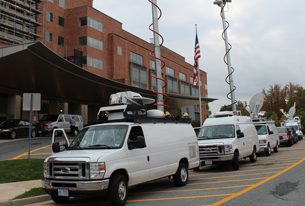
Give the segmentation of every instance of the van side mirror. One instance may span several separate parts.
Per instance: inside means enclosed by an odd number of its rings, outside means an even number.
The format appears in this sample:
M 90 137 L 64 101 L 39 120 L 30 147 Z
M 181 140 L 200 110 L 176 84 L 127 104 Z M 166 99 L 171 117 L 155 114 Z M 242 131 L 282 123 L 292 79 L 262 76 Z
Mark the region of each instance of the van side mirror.
M 236 134 L 237 132 L 237 138 L 241 138 L 244 137 L 244 133 L 239 130 L 237 130 Z
M 145 141 L 143 136 L 137 136 L 137 139 L 135 140 L 128 140 L 128 147 L 131 151 L 131 149 L 142 148 L 146 147 Z
M 142 148 L 146 147 L 145 141 L 143 136 L 137 136 L 137 148 Z
M 274 134 L 274 132 L 272 131 L 270 131 L 269 134 Z
M 57 153 L 65 150 L 68 146 L 67 144 L 62 144 L 61 146 L 59 142 L 54 142 L 52 145 L 52 151 L 55 153 Z

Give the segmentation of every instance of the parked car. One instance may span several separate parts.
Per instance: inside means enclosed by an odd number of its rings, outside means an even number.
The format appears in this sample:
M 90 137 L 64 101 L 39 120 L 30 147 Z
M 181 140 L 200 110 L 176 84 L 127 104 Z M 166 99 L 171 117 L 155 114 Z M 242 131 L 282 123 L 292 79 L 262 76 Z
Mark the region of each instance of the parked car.
M 291 131 L 293 142 L 293 144 L 297 143 L 299 139 L 298 136 L 298 134 L 297 134 L 295 129 L 293 127 L 289 126 L 287 128 Z
M 29 135 L 30 122 L 26 120 L 18 119 L 8 119 L 0 123 L 0 137 L 7 137 L 13 139 L 14 139 L 17 137 L 28 137 Z M 32 124 L 31 138 L 36 136 L 36 128 L 34 124 Z
M 53 129 L 59 128 L 63 128 L 65 131 L 66 132 L 70 132 L 70 120 L 74 117 L 76 124 L 74 132 L 75 137 L 78 133 L 80 131 L 83 129 L 83 120 L 81 115 L 61 114 L 45 114 L 41 119 L 40 118 L 38 123 L 36 123 L 37 127 L 37 134 L 39 135 L 43 135 L 54 132 L 53 131 Z
M 284 127 L 277 127 L 278 132 L 280 139 L 280 145 L 284 145 L 289 146 L 293 145 L 293 136 L 291 132 L 292 131 L 288 129 L 290 128 Z

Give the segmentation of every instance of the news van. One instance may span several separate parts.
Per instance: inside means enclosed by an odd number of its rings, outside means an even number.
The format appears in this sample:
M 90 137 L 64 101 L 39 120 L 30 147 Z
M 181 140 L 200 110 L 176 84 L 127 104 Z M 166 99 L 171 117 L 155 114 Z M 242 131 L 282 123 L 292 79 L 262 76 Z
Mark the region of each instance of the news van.
M 211 118 L 206 119 L 201 128 L 197 136 L 198 140 L 199 148 L 199 152 L 201 164 L 200 166 L 216 164 L 227 162 L 232 163 L 233 169 L 238 171 L 239 167 L 239 160 L 242 158 L 249 158 L 251 162 L 256 162 L 257 158 L 256 154 L 259 150 L 259 142 L 258 135 L 251 118 L 247 116 L 240 116 L 234 115 L 232 111 L 227 111 L 223 112 L 218 112 Z
M 56 142 L 53 132 L 52 145 L 53 154 L 47 158 L 44 163 L 44 178 L 42 181 L 44 191 L 49 194 L 56 203 L 63 203 L 68 201 L 70 196 L 80 196 L 90 194 L 98 195 L 107 192 L 111 205 L 124 205 L 128 197 L 128 187 L 154 180 L 166 177 L 171 177 L 176 186 L 183 186 L 187 184 L 188 180 L 188 170 L 199 167 L 199 155 L 197 138 L 194 130 L 190 122 L 191 118 L 166 118 L 161 110 L 147 110 L 145 104 L 154 102 L 153 99 L 145 98 L 138 94 L 133 92 L 124 92 L 111 95 L 110 102 L 111 106 L 100 108 L 99 115 L 109 117 L 103 122 L 85 127 L 70 144 L 64 131 L 65 142 Z

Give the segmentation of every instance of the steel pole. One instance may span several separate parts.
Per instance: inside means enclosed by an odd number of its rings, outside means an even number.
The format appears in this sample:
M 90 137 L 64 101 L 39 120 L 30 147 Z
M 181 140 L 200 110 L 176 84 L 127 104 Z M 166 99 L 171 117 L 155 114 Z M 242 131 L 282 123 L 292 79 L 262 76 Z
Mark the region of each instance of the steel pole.
M 28 159 L 30 159 L 30 150 L 31 140 L 32 126 L 32 110 L 33 98 L 33 94 L 31 94 L 30 103 L 30 120 L 29 135 L 29 139 L 28 154 Z
M 160 62 L 161 57 L 160 50 L 159 36 L 160 35 L 156 34 L 159 33 L 158 20 L 158 9 L 153 5 L 157 5 L 157 0 L 152 0 L 153 4 L 152 5 L 152 12 L 153 26 L 153 30 L 157 33 L 154 33 L 154 56 L 158 58 L 160 58 L 159 59 L 155 59 L 155 63 L 156 75 L 158 78 L 162 78 L 161 65 L 161 60 Z M 164 113 L 164 106 L 161 105 L 165 102 L 163 102 L 163 95 L 159 94 L 162 93 L 162 81 L 158 79 L 157 80 L 157 85 L 156 83 L 157 89 L 157 93 L 158 91 L 157 98 L 157 105 L 158 103 L 157 109 L 163 111 Z
M 226 22 L 224 8 L 224 4 L 222 3 L 220 4 L 222 16 L 222 21 L 224 33 L 225 40 L 226 54 L 227 54 L 226 57 L 228 70 L 229 78 L 230 91 L 234 91 L 230 93 L 232 94 L 231 95 L 232 111 L 235 112 L 236 110 L 235 100 L 235 96 L 234 87 L 235 89 L 233 82 L 233 76 L 229 74 L 233 73 L 232 72 L 231 61 L 229 49 L 230 51 L 230 49 L 228 41 L 227 31 L 226 26 Z

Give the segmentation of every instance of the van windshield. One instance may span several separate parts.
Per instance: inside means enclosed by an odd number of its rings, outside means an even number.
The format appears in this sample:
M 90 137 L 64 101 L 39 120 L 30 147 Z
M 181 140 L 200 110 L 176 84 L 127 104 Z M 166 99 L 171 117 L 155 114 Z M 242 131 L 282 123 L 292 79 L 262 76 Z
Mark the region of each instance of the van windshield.
M 126 134 L 128 127 L 127 125 L 105 125 L 101 126 L 94 126 L 87 128 L 83 129 L 80 133 L 73 141 L 68 149 L 68 150 L 83 149 L 113 149 L 122 147 Z
M 58 117 L 58 115 L 45 115 L 38 121 L 56 121 Z
M 255 125 L 255 127 L 257 131 L 258 135 L 266 135 L 267 133 L 267 127 L 264 125 Z
M 198 134 L 197 138 L 199 139 L 197 140 L 209 139 L 213 139 L 230 138 L 234 138 L 235 136 L 235 129 L 234 125 L 216 125 L 214 126 L 206 126 L 202 128 L 201 129 Z

